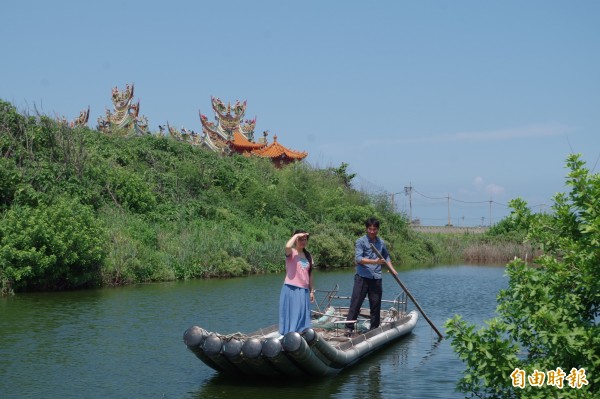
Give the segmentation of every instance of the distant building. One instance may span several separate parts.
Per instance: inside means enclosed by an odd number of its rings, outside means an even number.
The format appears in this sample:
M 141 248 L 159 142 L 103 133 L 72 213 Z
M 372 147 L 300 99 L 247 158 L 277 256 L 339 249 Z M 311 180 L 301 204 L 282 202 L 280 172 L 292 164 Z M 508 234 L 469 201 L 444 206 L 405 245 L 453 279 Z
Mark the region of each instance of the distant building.
M 212 96 L 211 100 L 216 122 L 210 122 L 206 116 L 200 113 L 203 135 L 199 140 L 199 144 L 219 153 L 228 154 L 238 153 L 247 156 L 256 156 L 271 159 L 275 166 L 280 167 L 295 161 L 303 160 L 309 153 L 292 150 L 280 144 L 275 135 L 273 143 L 267 144 L 267 132 L 263 132 L 263 138 L 255 142 L 254 133 L 257 119 L 243 120 L 246 110 L 246 101 L 242 102 L 236 101 L 232 108 L 230 102 L 226 105 L 218 98 Z
M 304 159 L 309 154 L 306 152 L 300 152 L 289 149 L 277 142 L 277 136 L 275 135 L 272 143 L 261 148 L 253 150 L 251 153 L 252 155 L 271 159 L 275 166 L 281 167 L 293 162 Z
M 273 142 L 269 144 L 267 140 L 268 131 L 263 132 L 263 137 L 255 141 L 254 134 L 256 118 L 243 120 L 246 110 L 246 102 L 236 101 L 232 107 L 229 102 L 226 106 L 219 98 L 211 97 L 212 108 L 215 114 L 215 122 L 210 122 L 206 116 L 199 113 L 202 129 L 202 134 L 183 128 L 179 131 L 167 122 L 168 137 L 197 146 L 201 146 L 223 155 L 240 154 L 246 156 L 254 156 L 271 159 L 275 166 L 281 167 L 295 161 L 300 161 L 307 157 L 308 153 L 293 150 L 286 147 L 277 141 L 277 136 L 273 137 Z M 102 132 L 130 137 L 149 134 L 148 122 L 145 116 L 139 116 L 139 102 L 133 103 L 134 85 L 127 84 L 125 90 L 119 90 L 116 86 L 112 90 L 113 112 L 106 108 L 106 116 L 98 118 L 98 124 L 97 129 Z M 72 126 L 86 125 L 89 115 L 89 106 L 87 111 L 82 111 L 79 118 L 70 124 Z M 161 136 L 166 136 L 165 125 L 159 126 Z M 66 119 L 62 118 L 61 122 L 66 123 Z

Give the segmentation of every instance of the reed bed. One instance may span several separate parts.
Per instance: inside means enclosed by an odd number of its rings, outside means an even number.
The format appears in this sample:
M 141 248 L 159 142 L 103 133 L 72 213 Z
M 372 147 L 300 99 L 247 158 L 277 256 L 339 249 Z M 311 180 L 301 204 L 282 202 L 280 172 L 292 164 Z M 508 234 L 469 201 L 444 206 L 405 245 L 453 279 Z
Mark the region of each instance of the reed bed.
M 472 263 L 508 263 L 517 257 L 529 262 L 540 253 L 531 245 L 515 242 L 508 242 L 500 241 L 495 243 L 483 242 L 472 242 L 463 249 L 462 256 L 464 261 Z

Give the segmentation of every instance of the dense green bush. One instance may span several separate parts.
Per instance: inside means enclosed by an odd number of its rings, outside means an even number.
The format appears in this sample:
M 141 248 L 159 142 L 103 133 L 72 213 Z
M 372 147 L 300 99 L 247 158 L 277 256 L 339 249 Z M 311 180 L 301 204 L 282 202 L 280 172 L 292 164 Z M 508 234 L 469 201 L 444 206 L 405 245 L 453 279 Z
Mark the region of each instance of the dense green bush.
M 105 252 L 106 241 L 101 223 L 95 216 L 90 208 L 80 204 L 77 200 L 69 200 L 59 197 L 49 204 L 33 208 L 28 206 L 15 206 L 3 215 L 0 227 L 0 276 L 4 282 L 10 282 L 14 290 L 33 289 L 49 290 L 75 288 L 95 284 Z
M 0 158 L 0 210 L 8 208 L 13 203 L 19 180 L 18 171 L 13 162 L 5 158 Z
M 521 242 L 525 240 L 527 232 L 534 220 L 534 215 L 528 207 L 526 202 L 520 198 L 517 198 L 509 201 L 508 205 L 511 210 L 510 215 L 500 221 L 489 229 L 486 235 L 492 237 L 500 237 L 506 240 L 509 240 Z
M 146 213 L 152 210 L 156 205 L 156 200 L 150 186 L 145 183 L 137 174 L 133 174 L 119 167 L 109 168 L 105 189 L 108 194 L 119 208 L 123 207 L 133 212 L 140 213 Z
M 354 266 L 354 240 L 348 236 L 347 231 L 344 231 L 333 225 L 318 225 L 311 231 L 316 231 L 310 237 L 310 250 L 313 256 L 316 265 L 325 267 L 334 265 L 341 266 Z

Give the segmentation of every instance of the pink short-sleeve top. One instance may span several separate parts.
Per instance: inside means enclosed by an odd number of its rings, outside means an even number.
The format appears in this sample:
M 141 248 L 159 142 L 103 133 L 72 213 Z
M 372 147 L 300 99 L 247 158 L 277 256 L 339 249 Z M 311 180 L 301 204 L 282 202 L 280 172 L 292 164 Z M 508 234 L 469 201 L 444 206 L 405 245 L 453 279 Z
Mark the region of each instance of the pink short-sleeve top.
M 309 260 L 304 257 L 300 257 L 298 251 L 294 248 L 292 248 L 292 253 L 286 256 L 286 277 L 284 283 L 290 285 L 302 288 L 309 288 L 310 276 L 309 274 L 310 266 Z

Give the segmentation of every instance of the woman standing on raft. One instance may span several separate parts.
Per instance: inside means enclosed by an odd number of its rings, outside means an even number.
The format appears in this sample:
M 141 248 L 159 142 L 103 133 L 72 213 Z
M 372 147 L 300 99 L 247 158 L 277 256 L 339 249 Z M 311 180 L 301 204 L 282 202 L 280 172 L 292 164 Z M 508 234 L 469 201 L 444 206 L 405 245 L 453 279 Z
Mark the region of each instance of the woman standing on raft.
M 285 246 L 286 262 L 286 277 L 280 294 L 279 315 L 279 332 L 282 336 L 291 331 L 301 332 L 306 328 L 311 327 L 310 306 L 310 302 L 314 302 L 314 297 L 312 271 L 313 265 L 312 256 L 306 248 L 310 234 L 303 230 L 296 230 Z

